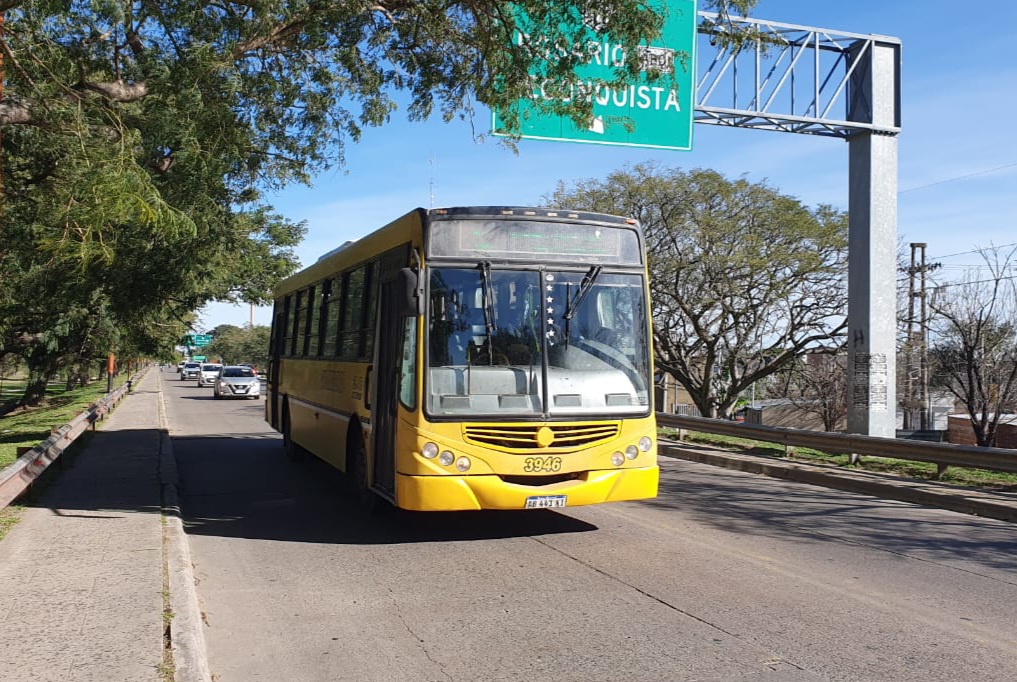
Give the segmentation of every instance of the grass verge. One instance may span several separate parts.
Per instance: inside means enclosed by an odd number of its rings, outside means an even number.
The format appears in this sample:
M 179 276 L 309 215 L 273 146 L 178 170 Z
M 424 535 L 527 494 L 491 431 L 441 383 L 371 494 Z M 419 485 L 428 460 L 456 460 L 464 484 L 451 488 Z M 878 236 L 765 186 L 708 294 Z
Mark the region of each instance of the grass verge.
M 102 397 L 106 392 L 106 382 L 96 382 L 88 386 L 66 391 L 62 385 L 51 384 L 43 404 L 38 407 L 25 410 L 19 409 L 0 416 L 0 469 L 10 465 L 17 457 L 17 448 L 22 447 L 33 447 L 48 438 L 53 427 L 58 427 L 68 423 L 78 414 Z M 126 382 L 126 375 L 122 374 L 114 378 L 114 389 Z
M 934 480 L 946 483 L 976 488 L 1010 491 L 1017 490 L 1017 475 L 980 469 L 949 467 L 942 476 L 937 475 L 937 468 L 935 464 L 916 461 L 866 456 L 861 458 L 857 464 L 851 465 L 849 455 L 832 454 L 808 448 L 796 447 L 790 457 L 785 453 L 784 446 L 768 442 L 700 432 L 686 432 L 686 441 L 703 444 L 730 451 L 794 461 L 808 462 L 891 474 L 921 480 Z M 677 439 L 677 431 L 670 429 L 660 429 L 662 437 Z
M 12 505 L 0 510 L 0 541 L 2 541 L 11 527 L 20 520 L 20 514 L 23 508 L 15 505 Z

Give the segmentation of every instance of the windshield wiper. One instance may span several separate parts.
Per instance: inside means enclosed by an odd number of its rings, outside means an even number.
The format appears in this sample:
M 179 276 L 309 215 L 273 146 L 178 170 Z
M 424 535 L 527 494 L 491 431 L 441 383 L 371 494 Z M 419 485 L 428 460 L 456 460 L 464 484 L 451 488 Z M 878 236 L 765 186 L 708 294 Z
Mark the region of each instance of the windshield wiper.
M 494 308 L 493 295 L 491 288 L 491 263 L 488 261 L 482 261 L 480 265 L 482 276 L 482 290 L 484 317 L 488 343 L 489 364 L 493 366 L 493 338 L 495 329 L 496 313 Z
M 571 320 L 574 316 L 579 306 L 592 288 L 602 271 L 602 266 L 594 264 L 584 276 L 576 293 L 572 300 L 568 302 L 565 312 L 563 316 L 565 324 L 564 332 L 565 336 L 565 347 L 568 347 L 570 336 L 570 328 Z

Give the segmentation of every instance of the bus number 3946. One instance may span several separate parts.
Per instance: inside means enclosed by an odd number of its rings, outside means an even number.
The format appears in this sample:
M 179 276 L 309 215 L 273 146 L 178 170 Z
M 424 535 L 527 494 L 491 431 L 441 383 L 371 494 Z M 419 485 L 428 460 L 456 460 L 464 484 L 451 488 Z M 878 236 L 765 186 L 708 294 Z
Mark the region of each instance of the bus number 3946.
M 523 471 L 527 473 L 546 472 L 550 472 L 555 473 L 560 471 L 562 467 L 562 457 L 557 457 L 550 456 L 546 457 L 526 457 L 523 464 Z

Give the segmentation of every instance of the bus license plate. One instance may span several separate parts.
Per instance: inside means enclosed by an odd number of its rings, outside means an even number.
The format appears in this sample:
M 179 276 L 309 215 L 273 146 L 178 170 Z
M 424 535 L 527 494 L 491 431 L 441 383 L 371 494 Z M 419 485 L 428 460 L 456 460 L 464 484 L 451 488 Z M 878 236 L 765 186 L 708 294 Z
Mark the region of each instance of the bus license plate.
M 529 509 L 534 508 L 566 507 L 566 500 L 567 496 L 563 495 L 555 495 L 553 496 L 531 496 L 526 499 L 525 508 Z

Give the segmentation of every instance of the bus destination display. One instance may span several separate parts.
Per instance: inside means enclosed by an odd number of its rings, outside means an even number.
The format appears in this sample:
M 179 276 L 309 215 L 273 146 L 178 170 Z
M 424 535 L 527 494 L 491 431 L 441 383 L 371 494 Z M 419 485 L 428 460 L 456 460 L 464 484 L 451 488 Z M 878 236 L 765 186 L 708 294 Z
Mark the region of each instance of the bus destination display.
M 641 263 L 638 238 L 633 230 L 608 226 L 572 224 L 561 222 L 520 221 L 502 220 L 456 220 L 432 222 L 431 227 L 429 252 L 433 256 L 481 258 L 536 259 L 571 262 L 579 258 L 586 262 L 623 263 L 637 265 Z

